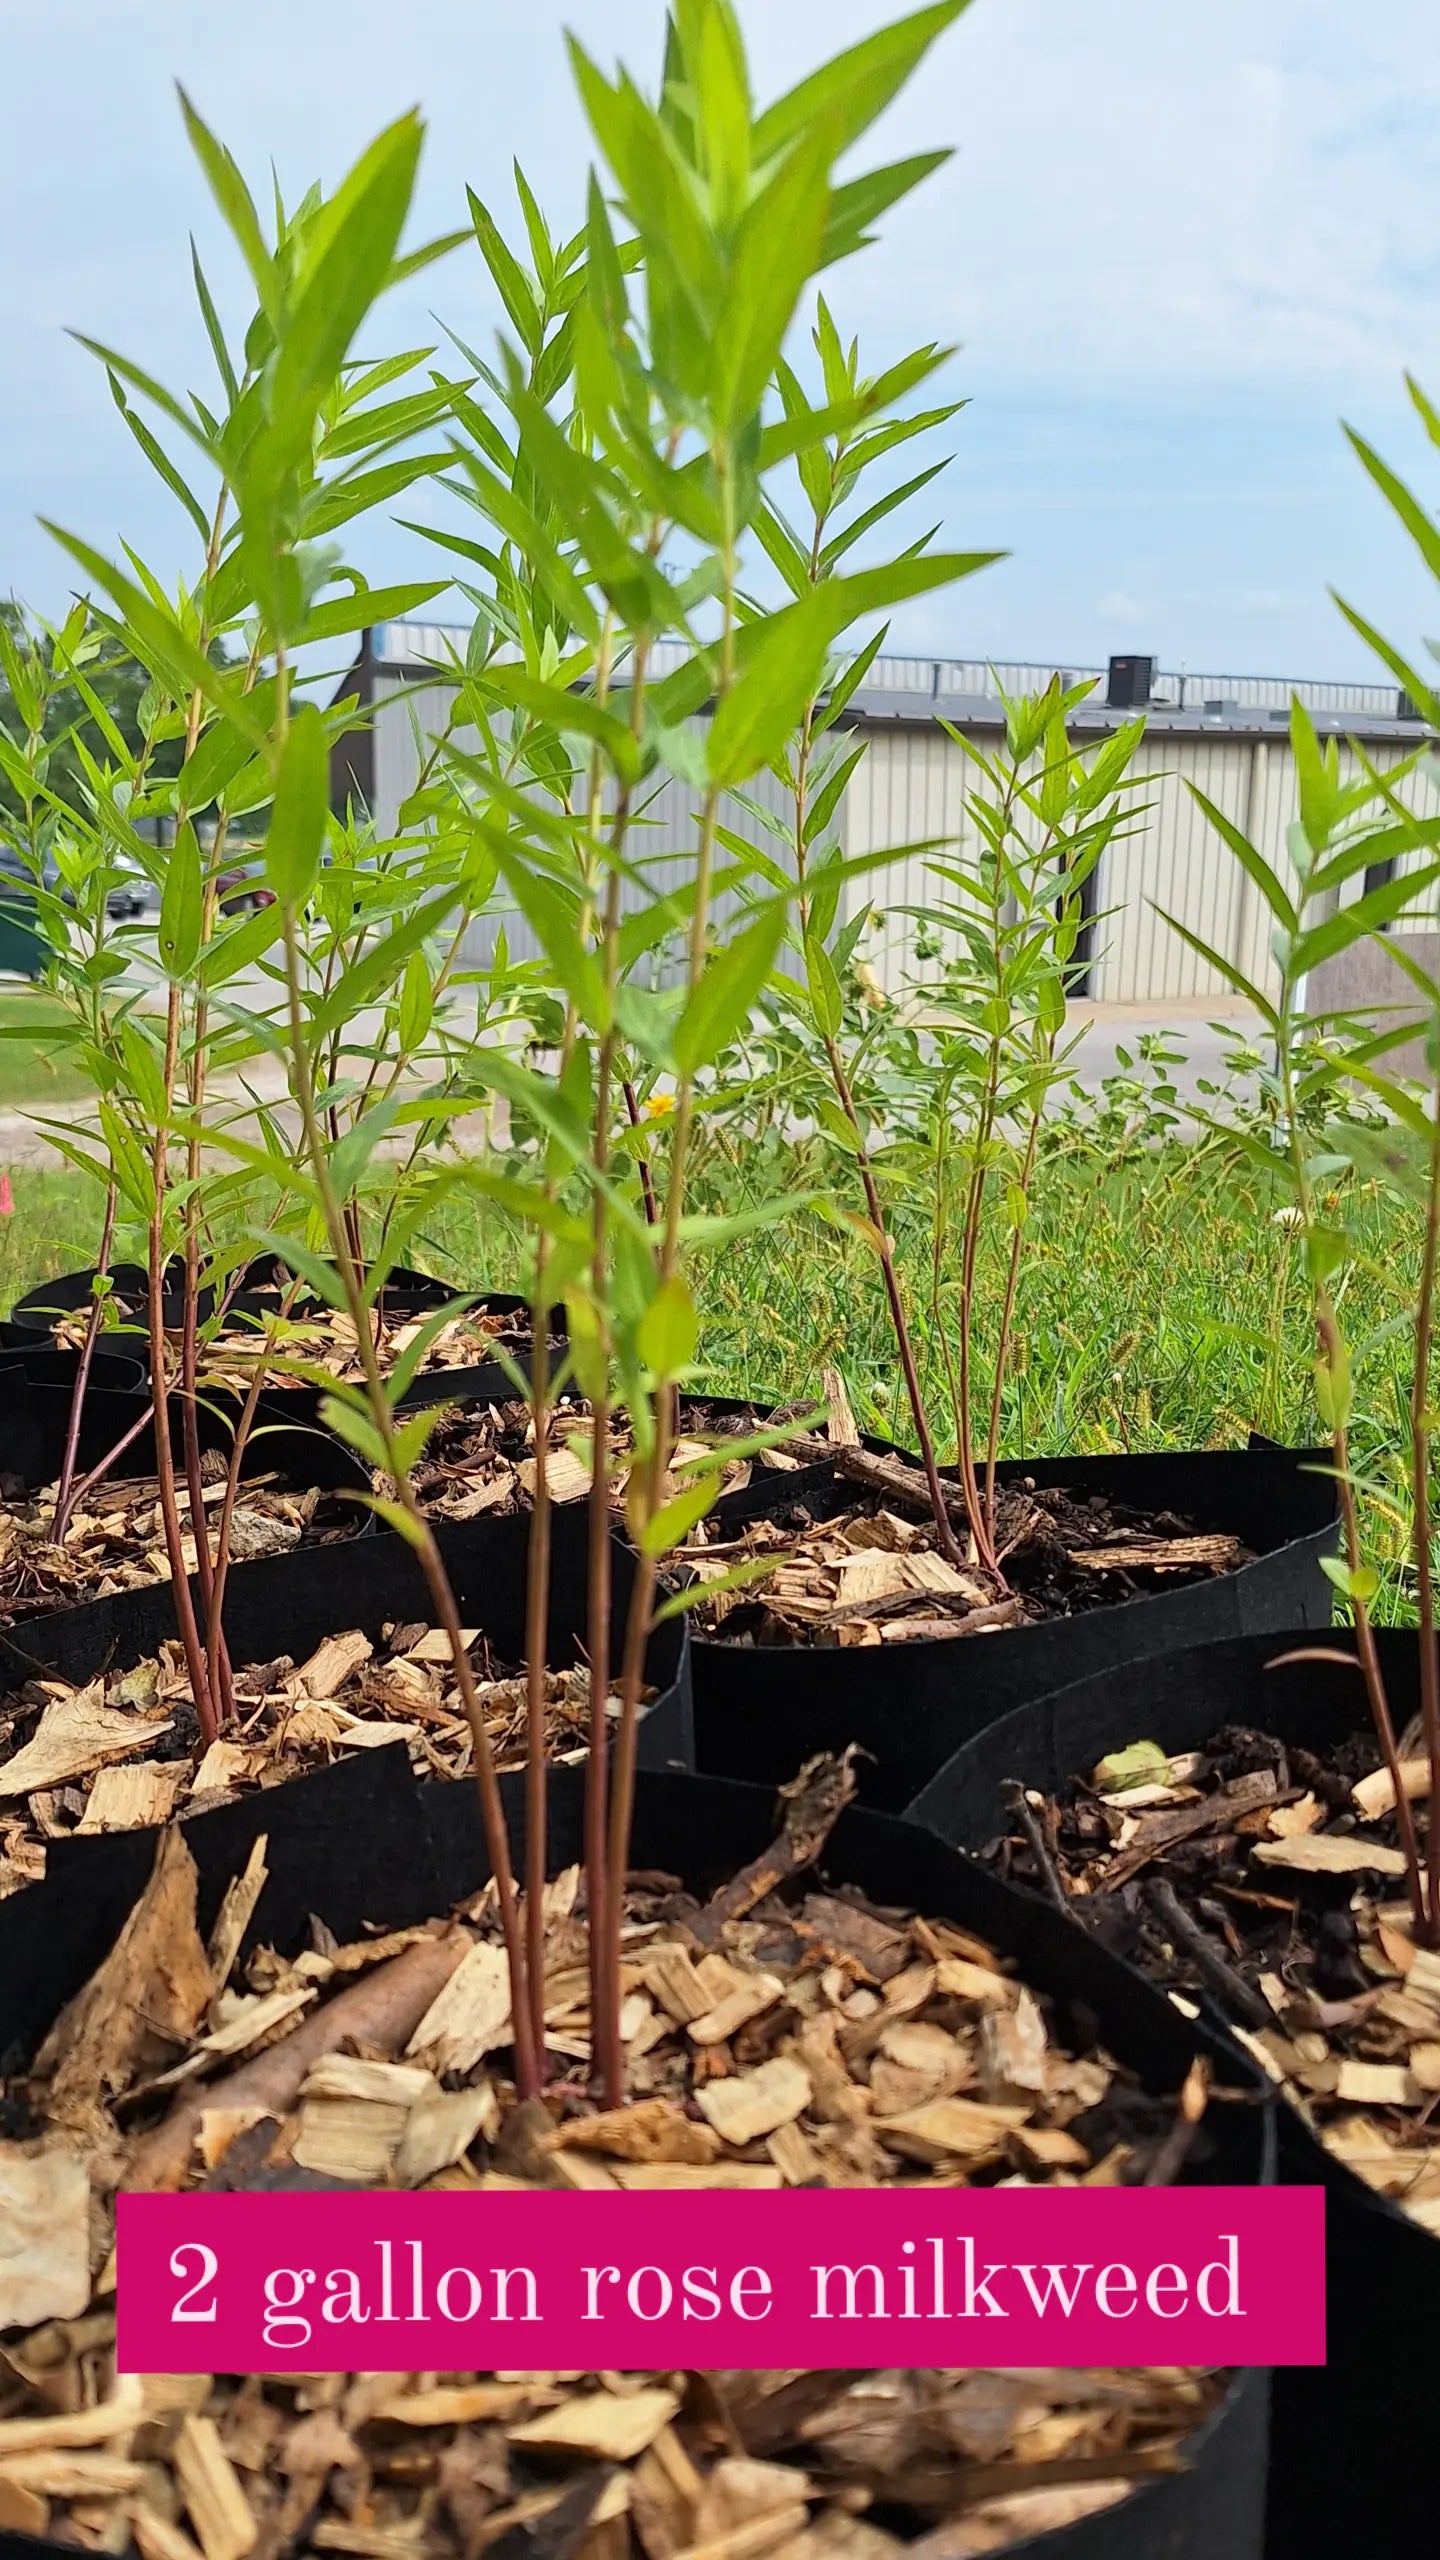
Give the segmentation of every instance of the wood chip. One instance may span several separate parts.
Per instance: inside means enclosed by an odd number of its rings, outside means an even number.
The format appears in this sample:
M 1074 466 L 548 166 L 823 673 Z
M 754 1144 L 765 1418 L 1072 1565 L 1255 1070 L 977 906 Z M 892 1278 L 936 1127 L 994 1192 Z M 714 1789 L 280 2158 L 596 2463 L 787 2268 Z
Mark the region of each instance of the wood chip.
M 408 2107 L 363 2100 L 305 2099 L 291 2153 L 298 2166 L 361 2186 L 379 2186 L 387 2181 L 407 2125 Z
M 486 2423 L 507 2418 L 533 2402 L 536 2392 L 531 2382 L 487 2382 L 401 2391 L 380 2403 L 373 2413 L 375 2419 L 419 2428 Z
M 1293 1804 L 1274 1808 L 1267 1816 L 1266 1828 L 1270 1837 L 1281 1839 L 1308 1836 L 1325 1819 L 1325 1809 L 1313 1793 L 1307 1793 Z
M 233 1741 L 218 1739 L 210 1744 L 194 1772 L 190 1788 L 191 1795 L 197 1797 L 229 1791 L 249 1774 L 251 1754 L 245 1746 Z
M 749 2073 L 707 2083 L 697 2091 L 697 2102 L 708 2123 L 732 2146 L 737 2148 L 771 2133 L 799 2116 L 811 2098 L 811 2081 L 803 2065 L 791 2057 L 777 2056 Z
M 141 1762 L 103 1768 L 96 1773 L 88 1794 L 85 1812 L 76 1828 L 81 1835 L 158 1826 L 168 1820 L 187 1771 L 183 1763 Z
M 0 1801 L 29 1795 L 32 1791 L 57 1788 L 120 1759 L 126 1759 L 172 1729 L 173 1718 L 144 1719 L 134 1713 L 108 1708 L 103 1702 L 103 1682 L 97 1682 L 47 1707 L 31 1740 L 0 1768 Z
M 439 2092 L 432 2074 L 418 2065 L 368 2059 L 334 2052 L 319 2058 L 303 2084 L 302 2097 L 340 2099 L 397 2106 L 406 2109 Z
M 408 2055 L 425 2062 L 437 2077 L 471 2071 L 484 2054 L 507 2041 L 511 2026 L 510 1989 L 505 1953 L 499 1945 L 477 1940 L 418 2025 L 407 2047 Z
M 933 2164 L 950 2157 L 977 2162 L 1001 2156 L 1011 2133 L 1027 2122 L 1032 2110 L 1023 2106 L 985 2105 L 954 2097 L 934 2101 L 876 2127 L 883 2141 L 907 2156 Z
M 1321 1833 L 1287 1840 L 1256 1842 L 1252 1855 L 1263 1864 L 1303 1873 L 1332 1874 L 1375 1872 L 1383 1875 L 1404 1876 L 1406 1863 L 1400 1850 L 1365 1842 L 1351 1836 Z
M 738 1986 L 704 2015 L 690 2022 L 687 2031 L 692 2041 L 703 2048 L 727 2041 L 740 2027 L 772 2006 L 784 1995 L 785 1985 L 776 1975 L 761 1972 L 744 1976 Z
M 252 1843 L 244 1871 L 227 1885 L 207 1950 L 217 1996 L 227 1982 L 268 1877 L 268 1835 L 262 1833 Z
M 1383 1767 L 1353 1785 L 1352 1800 L 1359 1815 L 1365 1822 L 1374 1822 L 1394 1811 L 1396 1802 L 1395 1790 L 1388 1768 Z M 1428 1758 L 1412 1758 L 1402 1762 L 1400 1772 L 1405 1796 L 1411 1800 L 1424 1799 L 1430 1792 L 1431 1774 Z
M 0 2332 L 14 2326 L 32 2327 L 47 2320 L 79 2318 L 89 2303 L 89 2181 L 78 2153 L 56 2146 L 34 2153 L 12 2144 L 0 2145 Z M 5 2441 L 5 2429 L 0 2425 L 0 2445 Z
M 411 2105 L 394 2165 L 395 2180 L 401 2187 L 414 2188 L 460 2160 L 478 2137 L 493 2141 L 500 2128 L 499 2102 L 492 2083 L 485 2081 L 476 2086 L 449 2093 L 434 2088 Z
M 1335 2093 L 1339 2101 L 1365 2106 L 1412 2106 L 1420 2103 L 1422 2091 L 1409 2070 L 1402 2066 L 1341 2061 Z
M 616 2185 L 628 2191 L 661 2191 L 704 2192 L 714 2190 L 777 2191 L 784 2182 L 779 2168 L 717 2160 L 703 2167 L 671 2163 L 641 2164 L 616 2163 L 613 2174 Z
M 571 2148 L 597 2150 L 606 2156 L 638 2163 L 663 2162 L 701 2164 L 716 2160 L 720 2147 L 714 2130 L 688 2117 L 680 2105 L 670 2098 L 658 2097 L 563 2124 L 545 2139 L 543 2149 L 551 2154 Z
M 185 2417 L 174 2443 L 172 2458 L 184 2501 L 206 2560 L 243 2560 L 258 2538 L 258 2526 L 239 2479 L 223 2447 L 215 2423 L 208 2417 L 192 2414 Z
M 679 2411 L 678 2394 L 664 2388 L 643 2388 L 622 2397 L 603 2390 L 577 2396 L 510 2431 L 510 2442 L 535 2448 L 548 2448 L 608 2461 L 629 2462 L 642 2455 Z
M 316 1700 L 331 1700 L 359 1668 L 372 1658 L 373 1646 L 370 1639 L 356 1629 L 334 1635 L 324 1640 L 304 1665 L 294 1673 L 291 1685 L 296 1692 Z

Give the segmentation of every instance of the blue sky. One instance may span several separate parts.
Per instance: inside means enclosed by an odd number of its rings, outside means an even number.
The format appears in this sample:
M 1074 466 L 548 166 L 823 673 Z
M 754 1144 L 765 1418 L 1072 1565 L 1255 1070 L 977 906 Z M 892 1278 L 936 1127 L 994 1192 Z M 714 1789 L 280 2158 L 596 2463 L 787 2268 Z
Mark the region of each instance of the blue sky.
M 836 316 L 879 361 L 928 336 L 959 344 L 946 384 L 971 404 L 949 435 L 956 460 L 924 504 L 958 546 L 1008 549 L 1010 560 L 896 623 L 892 646 L 1081 664 L 1132 647 L 1199 671 L 1347 676 L 1373 672 L 1325 593 L 1336 584 L 1408 649 L 1440 628 L 1440 604 L 1343 443 L 1338 418 L 1358 424 L 1434 505 L 1440 471 L 1402 392 L 1406 365 L 1440 397 L 1440 61 L 1430 0 L 975 0 L 882 128 L 889 151 L 953 144 L 951 164 L 889 222 L 879 246 L 832 277 Z M 68 591 L 64 561 L 33 520 L 42 512 L 106 546 L 126 536 L 168 577 L 186 567 L 190 531 L 125 435 L 98 369 L 64 331 L 99 334 L 175 385 L 203 387 L 207 360 L 189 289 L 188 234 L 193 229 L 232 310 L 240 291 L 173 102 L 177 75 L 262 188 L 272 158 L 288 193 L 336 175 L 383 121 L 418 100 L 430 123 L 415 237 L 463 222 L 467 179 L 508 223 L 512 152 L 558 221 L 579 211 L 587 149 L 564 58 L 563 28 L 649 79 L 659 55 L 661 0 L 255 0 L 228 12 L 178 0 L 47 0 L 43 10 L 0 12 L 0 90 L 7 107 L 0 204 L 7 254 L 0 280 L 0 585 L 53 612 Z M 762 95 L 879 22 L 884 0 L 739 0 Z M 477 252 L 462 251 L 383 307 L 368 354 L 434 341 L 434 311 L 474 340 L 496 322 Z M 425 575 L 411 536 L 380 524 L 359 553 L 371 576 Z

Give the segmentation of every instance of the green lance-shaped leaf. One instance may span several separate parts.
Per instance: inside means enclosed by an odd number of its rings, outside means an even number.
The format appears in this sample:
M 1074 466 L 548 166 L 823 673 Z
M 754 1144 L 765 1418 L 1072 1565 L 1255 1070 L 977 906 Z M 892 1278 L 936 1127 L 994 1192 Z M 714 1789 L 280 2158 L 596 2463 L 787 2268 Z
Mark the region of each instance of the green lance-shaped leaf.
M 296 908 L 305 905 L 318 874 L 328 811 L 328 747 L 323 719 L 316 705 L 306 703 L 293 713 L 283 750 L 265 848 L 266 880 L 282 906 Z
M 318 404 L 333 382 L 358 327 L 386 283 L 410 203 L 423 136 L 419 117 L 411 110 L 372 142 L 315 221 L 295 302 L 282 328 L 271 387 L 271 415 L 283 447 L 297 453 L 307 444 Z
M 785 927 L 785 906 L 776 900 L 710 962 L 691 994 L 673 1034 L 673 1055 L 682 1074 L 691 1074 L 718 1056 L 743 1027 L 774 966 Z
M 184 980 L 193 968 L 200 946 L 203 923 L 204 885 L 201 854 L 193 825 L 187 820 L 181 824 L 168 859 L 162 893 L 157 939 L 160 962 L 171 980 Z
M 673 1380 L 687 1369 L 694 1358 L 698 1337 L 698 1315 L 687 1283 L 678 1273 L 661 1282 L 641 1318 L 636 1341 L 640 1356 L 657 1377 Z
M 422 950 L 410 953 L 403 975 L 398 1010 L 398 1032 L 401 1048 L 410 1057 L 417 1052 L 430 1030 L 434 1006 L 434 992 L 432 975 Z
M 819 121 L 838 118 L 841 146 L 851 144 L 871 125 L 912 74 L 930 45 L 961 15 L 969 0 L 937 0 L 937 4 L 920 10 L 873 33 L 809 75 L 763 113 L 755 126 L 754 149 L 757 162 L 766 160 Z

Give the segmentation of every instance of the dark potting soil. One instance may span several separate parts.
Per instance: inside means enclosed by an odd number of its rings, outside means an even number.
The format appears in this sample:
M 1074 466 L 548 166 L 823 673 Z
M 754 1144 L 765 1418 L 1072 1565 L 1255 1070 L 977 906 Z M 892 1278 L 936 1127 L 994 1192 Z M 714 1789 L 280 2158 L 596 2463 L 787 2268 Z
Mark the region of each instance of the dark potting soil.
M 107 1476 L 85 1496 L 71 1519 L 63 1545 L 55 1545 L 52 1534 L 57 1485 L 30 1492 L 12 1484 L 0 1492 L 0 1624 L 12 1625 L 34 1615 L 154 1584 L 170 1578 L 156 1478 Z M 230 1549 L 233 1563 L 350 1540 L 367 1524 L 367 1515 L 352 1498 L 313 1486 L 288 1487 L 283 1480 L 267 1481 L 263 1472 L 241 1483 L 232 1519 Z M 224 1458 L 208 1451 L 201 1458 L 201 1476 L 216 1496 L 206 1507 L 213 1550 L 226 1470 Z M 177 1468 L 177 1501 L 189 1570 L 195 1570 L 188 1490 L 182 1469 Z
M 1194 1522 L 1173 1511 L 1142 1510 L 1096 1494 L 1080 1498 L 1024 1480 L 1001 1489 L 997 1498 L 996 1543 L 1003 1583 L 974 1561 L 954 1562 L 941 1553 L 933 1518 L 898 1482 L 899 1473 L 920 1484 L 918 1469 L 881 1459 L 859 1461 L 898 1480 L 868 1493 L 856 1482 L 854 1503 L 805 1494 L 741 1525 L 713 1520 L 701 1524 L 682 1559 L 706 1580 L 754 1567 L 759 1587 L 722 1591 L 694 1611 L 696 1629 L 722 1642 L 763 1646 L 872 1645 L 983 1633 L 1081 1613 L 1233 1572 L 1253 1559 L 1233 1534 L 1198 1531 Z M 951 1522 L 963 1558 L 969 1539 L 962 1520 Z
M 1051 1798 L 1014 1789 L 1009 1826 L 981 1854 L 1010 1879 L 1065 1898 L 1071 1915 L 1182 1999 L 1219 2001 L 1234 2032 L 1309 2120 L 1329 2151 L 1440 2237 L 1440 1954 L 1415 1943 L 1392 1787 L 1372 1728 L 1360 1728 L 1338 1746 L 1317 1754 L 1252 1727 L 1226 1725 L 1200 1751 L 1168 1763 L 1158 1748 L 1117 1736 L 1120 1770 L 1104 1761 Z M 1411 1786 L 1429 1779 L 1414 1729 L 1400 1743 Z M 1413 1808 L 1423 1860 L 1429 1807 L 1422 1799 Z
M 174 2549 L 175 2516 L 196 2500 L 197 2441 L 264 2549 L 333 2548 L 457 2560 L 485 2548 L 622 2560 L 685 2548 L 785 2549 L 817 2560 L 967 2560 L 1116 2509 L 1132 2490 L 1186 2462 L 1187 2441 L 1222 2402 L 1225 2377 L 1204 2371 L 821 2373 L 383 2376 L 117 2381 L 112 2298 L 101 2282 L 75 2322 L 74 2160 L 88 2172 L 90 2279 L 102 2276 L 116 2187 L 607 2188 L 966 2183 L 1162 2180 L 1206 2159 L 1217 2103 L 1197 2062 L 1180 2099 L 1155 2100 L 1103 2051 L 1066 2044 L 1054 2011 L 991 1946 L 958 1927 L 819 1886 L 812 1867 L 841 1802 L 832 1765 L 790 1799 L 784 1835 L 704 1901 L 661 1876 L 632 1877 L 626 1909 L 626 2107 L 606 2111 L 589 2098 L 588 1946 L 579 1870 L 565 1870 L 546 1890 L 546 2028 L 553 2073 L 544 2099 L 517 2102 L 492 1896 L 462 1906 L 461 1918 L 343 1944 L 317 1927 L 308 1946 L 241 1950 L 240 1929 L 199 1936 L 194 1868 L 182 1834 L 168 1833 L 122 1939 L 56 2021 L 18 2088 L 34 2190 L 24 2327 L 7 2338 L 11 2417 L 41 2417 L 131 2389 L 146 2439 L 142 2477 L 82 2461 L 34 2492 L 26 2529 L 60 2536 L 125 2516 L 144 2555 Z M 252 1911 L 265 1879 L 259 1842 L 242 1888 Z M 577 2501 L 563 2545 L 536 2531 Z M 586 2529 L 602 2488 L 611 2522 L 598 2542 Z M 444 1996 L 463 1962 L 477 1997 Z M 156 2076 L 199 2061 L 178 2093 Z

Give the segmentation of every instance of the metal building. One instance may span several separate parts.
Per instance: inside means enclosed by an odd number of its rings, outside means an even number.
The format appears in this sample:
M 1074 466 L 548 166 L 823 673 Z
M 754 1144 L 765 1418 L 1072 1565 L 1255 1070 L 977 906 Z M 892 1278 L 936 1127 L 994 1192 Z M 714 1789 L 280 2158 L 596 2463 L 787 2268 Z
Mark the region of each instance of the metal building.
M 965 803 L 972 770 L 939 719 L 993 748 L 1003 725 L 995 678 L 1011 693 L 1095 675 L 1098 688 L 1071 723 L 1077 743 L 1102 738 L 1132 714 L 1106 695 L 1129 690 L 1113 670 L 1139 667 L 1148 728 L 1135 767 L 1145 778 L 1146 820 L 1105 855 L 1094 888 L 1101 916 L 1083 994 L 1102 1004 L 1194 1003 L 1223 993 L 1222 979 L 1166 925 L 1157 909 L 1175 916 L 1263 986 L 1275 977 L 1261 901 L 1185 787 L 1195 784 L 1287 875 L 1286 832 L 1298 809 L 1288 726 L 1291 693 L 1305 702 L 1321 735 L 1354 741 L 1375 766 L 1390 771 L 1426 742 L 1426 732 L 1394 685 L 1292 684 L 1280 680 L 1155 672 L 1150 661 L 1113 661 L 1111 672 L 1082 668 L 880 657 L 846 717 L 868 748 L 847 789 L 840 832 L 846 853 L 857 855 L 941 839 L 960 856 L 976 837 Z M 365 632 L 360 658 L 341 690 L 360 694 L 368 721 L 336 750 L 333 779 L 338 802 L 355 796 L 387 833 L 453 714 L 456 666 L 467 633 L 437 625 L 399 622 Z M 865 953 L 886 991 L 897 996 L 924 974 L 913 959 L 914 927 L 904 910 L 929 900 L 924 858 L 912 855 L 867 874 L 849 894 L 876 911 Z M 658 886 L 684 875 L 693 846 L 700 793 L 668 778 L 647 806 L 645 852 Z M 1406 781 L 1403 796 L 1425 814 L 1440 813 L 1440 784 L 1423 773 Z M 509 938 L 517 956 L 530 946 L 519 922 Z M 749 831 L 754 822 L 737 807 L 728 821 Z M 754 795 L 780 804 L 762 778 Z

